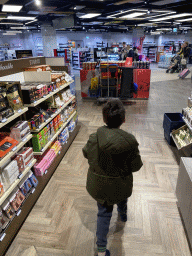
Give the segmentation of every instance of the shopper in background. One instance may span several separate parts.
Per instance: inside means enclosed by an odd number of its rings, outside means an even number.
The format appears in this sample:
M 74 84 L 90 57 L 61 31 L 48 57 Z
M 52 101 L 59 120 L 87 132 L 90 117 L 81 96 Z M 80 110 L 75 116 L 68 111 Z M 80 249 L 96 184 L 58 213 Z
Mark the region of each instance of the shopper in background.
M 172 54 L 175 54 L 176 52 L 176 47 L 174 43 L 172 43 Z
M 179 55 L 185 58 L 185 59 L 189 59 L 188 58 L 190 54 L 191 49 L 190 48 L 188 44 L 188 42 L 184 42 L 182 46 L 181 47 L 181 51 L 180 49 Z
M 117 204 L 117 208 L 119 216 L 122 222 L 127 222 L 127 202 L 132 193 L 133 183 L 133 172 L 139 171 L 143 164 L 140 156 L 138 147 L 139 145 L 136 139 L 133 135 L 122 130 L 120 127 L 125 121 L 125 109 L 122 103 L 119 99 L 115 99 L 111 98 L 105 105 L 103 109 L 103 119 L 106 125 L 99 128 L 96 133 L 91 134 L 87 143 L 84 147 L 83 150 L 84 157 L 88 159 L 89 167 L 87 178 L 87 183 L 86 187 L 88 192 L 97 202 L 98 209 L 97 228 L 96 237 L 97 235 L 97 240 L 98 256 L 109 256 L 110 252 L 106 249 L 107 245 L 107 237 L 114 204 Z
M 134 50 L 130 47 L 132 46 L 128 45 L 129 49 L 127 53 L 127 57 L 132 57 L 134 60 Z
M 127 55 L 127 47 L 126 42 L 123 42 L 123 47 L 120 52 L 121 56 L 121 59 L 124 60 L 126 59 Z
M 133 47 L 134 54 L 133 61 L 139 61 L 139 57 L 137 48 L 135 47 Z

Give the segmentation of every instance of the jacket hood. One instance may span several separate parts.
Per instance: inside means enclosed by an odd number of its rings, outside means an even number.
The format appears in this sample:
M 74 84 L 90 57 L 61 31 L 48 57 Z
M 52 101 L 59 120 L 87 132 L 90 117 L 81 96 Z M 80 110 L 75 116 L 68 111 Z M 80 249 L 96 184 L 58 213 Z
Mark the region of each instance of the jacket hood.
M 106 126 L 102 126 L 104 127 L 100 127 L 97 131 L 98 137 L 98 142 L 100 150 L 113 154 L 120 154 L 125 151 L 128 147 L 129 149 L 131 145 L 130 140 L 128 142 L 127 135 L 129 136 L 131 135 L 122 130 L 118 128 L 109 128 Z

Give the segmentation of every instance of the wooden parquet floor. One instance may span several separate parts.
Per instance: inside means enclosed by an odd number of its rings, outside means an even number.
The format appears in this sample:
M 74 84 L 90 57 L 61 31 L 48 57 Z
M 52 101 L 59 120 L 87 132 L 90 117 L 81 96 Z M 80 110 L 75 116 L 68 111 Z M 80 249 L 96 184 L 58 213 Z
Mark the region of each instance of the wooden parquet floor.
M 175 190 L 179 167 L 171 149 L 164 139 L 162 124 L 164 112 L 180 112 L 187 104 L 187 98 L 190 94 L 191 86 L 191 79 L 162 82 L 156 82 L 151 84 L 150 100 L 146 101 L 140 101 L 126 106 L 126 121 L 122 128 L 134 134 L 140 144 L 140 150 L 144 165 L 140 171 L 134 174 L 134 192 L 128 203 L 128 222 L 124 225 L 117 221 L 117 210 L 115 206 L 109 232 L 108 245 L 112 256 L 187 256 L 191 255 L 177 207 L 176 202 Z M 6 256 L 20 256 L 27 248 L 34 247 L 38 256 L 93 256 L 95 252 L 96 233 L 96 220 L 97 210 L 96 203 L 88 194 L 85 189 L 86 177 L 88 167 L 87 160 L 83 158 L 82 149 L 90 134 L 96 131 L 99 126 L 103 125 L 101 107 L 91 102 L 82 102 L 79 96 L 79 120 L 82 124 L 81 130 L 30 214 L 7 252 Z

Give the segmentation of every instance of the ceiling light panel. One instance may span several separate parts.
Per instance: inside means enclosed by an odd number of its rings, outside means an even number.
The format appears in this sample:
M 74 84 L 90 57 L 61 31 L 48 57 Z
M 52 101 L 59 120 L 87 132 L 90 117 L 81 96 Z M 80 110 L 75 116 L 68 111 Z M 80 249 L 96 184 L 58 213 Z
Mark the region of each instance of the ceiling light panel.
M 3 5 L 2 10 L 2 12 L 19 12 L 22 8 L 24 6 L 18 5 Z
M 151 3 L 153 5 L 161 6 L 162 5 L 172 4 L 176 2 L 181 2 L 184 0 L 178 0 L 174 1 L 172 0 L 161 0 L 163 1 L 159 1 Z
M 3 35 L 15 36 L 17 34 L 13 33 L 3 33 Z
M 140 0 L 124 0 L 116 3 L 113 4 L 116 5 L 122 5 L 127 3 L 136 4 L 144 2 Z
M 0 22 L 0 25 L 14 25 L 18 26 L 23 25 L 22 23 L 18 23 L 6 22 Z
M 7 19 L 10 20 L 24 20 L 22 21 L 29 20 L 33 20 L 37 17 L 31 17 L 17 16 L 8 16 Z
M 14 29 L 23 30 L 28 29 L 28 27 L 10 27 L 10 29 Z
M 153 22 L 159 21 L 172 19 L 180 17 L 192 16 L 192 14 L 188 13 L 181 13 L 183 14 L 179 14 L 168 16 L 166 18 L 166 16 L 162 18 L 151 20 L 149 21 L 155 21 Z
M 134 13 L 133 13 L 119 17 L 119 18 L 124 19 L 125 18 L 126 19 L 130 19 L 138 17 L 147 14 L 144 12 L 136 12 Z
M 189 19 L 176 20 L 177 22 L 181 22 L 192 21 L 192 18 L 187 18 Z
M 84 19 L 88 18 L 91 18 L 96 17 L 102 15 L 98 13 L 88 13 L 90 14 L 85 14 L 85 15 L 78 17 L 81 18 L 86 18 Z
M 14 30 L 16 31 L 13 30 L 11 31 L 6 31 L 6 33 L 22 33 L 22 31 L 20 31 Z

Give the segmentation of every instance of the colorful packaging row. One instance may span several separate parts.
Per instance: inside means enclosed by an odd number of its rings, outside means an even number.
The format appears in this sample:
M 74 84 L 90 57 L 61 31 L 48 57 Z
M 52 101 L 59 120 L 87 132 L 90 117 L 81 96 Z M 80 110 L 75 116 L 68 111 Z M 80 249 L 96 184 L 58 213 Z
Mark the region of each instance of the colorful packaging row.
M 10 161 L 5 165 L 0 173 L 0 180 L 2 181 L 4 190 L 5 191 L 11 186 L 22 172 L 30 165 L 34 158 L 33 153 L 33 149 L 29 147 L 25 147 L 16 153 L 11 162 Z
M 18 187 L 15 190 L 10 196 L 1 206 L 0 211 L 0 232 L 1 232 L 6 228 L 10 221 L 14 218 L 16 214 L 22 206 L 28 193 L 32 190 L 30 189 L 37 187 L 38 183 L 38 181 L 34 174 L 31 173 L 25 181 Z
M 83 62 L 83 70 L 94 70 L 97 64 L 97 62 Z
M 21 84 L 22 96 L 23 94 L 23 100 L 24 104 L 29 104 L 33 103 L 38 100 L 52 92 L 57 89 L 56 83 L 45 83 L 41 84 L 37 83 L 24 83 L 26 84 Z
M 48 65 L 38 65 L 40 66 L 36 66 L 24 68 L 24 71 L 35 71 L 39 72 L 44 71 L 52 71 L 51 67 Z
M 34 166 L 34 171 L 37 177 L 38 176 L 43 176 L 44 174 L 50 166 L 53 161 L 61 149 L 61 145 L 59 141 L 56 141 L 47 152 L 43 158 L 39 158 L 40 160 Z

